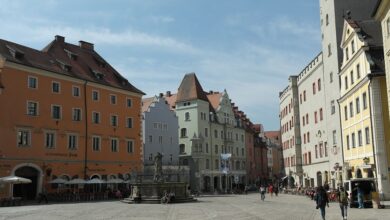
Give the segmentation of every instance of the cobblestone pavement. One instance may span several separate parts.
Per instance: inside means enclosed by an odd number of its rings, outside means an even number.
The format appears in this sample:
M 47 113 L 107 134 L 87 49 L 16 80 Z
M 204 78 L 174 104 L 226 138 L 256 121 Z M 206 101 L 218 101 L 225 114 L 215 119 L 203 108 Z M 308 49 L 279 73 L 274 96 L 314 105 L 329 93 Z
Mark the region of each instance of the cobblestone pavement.
M 282 195 L 271 197 L 268 194 L 264 202 L 261 202 L 259 193 L 252 193 L 254 194 L 241 195 L 202 196 L 198 198 L 198 202 L 193 203 L 171 204 L 166 205 L 156 204 L 128 204 L 117 201 L 76 203 L 69 203 L 42 205 L 36 205 L 12 207 L 4 207 L 0 208 L 0 220 L 10 219 L 25 220 L 85 219 L 97 220 L 102 219 L 138 219 L 142 220 L 151 219 L 219 219 L 224 220 L 239 219 L 248 220 L 252 219 L 281 220 L 321 220 L 319 210 L 316 210 L 314 202 L 304 196 Z M 349 215 L 348 219 L 353 220 L 379 220 L 390 219 L 390 209 L 348 209 Z M 331 203 L 330 208 L 326 208 L 327 216 L 326 220 L 341 219 L 340 210 L 337 203 Z

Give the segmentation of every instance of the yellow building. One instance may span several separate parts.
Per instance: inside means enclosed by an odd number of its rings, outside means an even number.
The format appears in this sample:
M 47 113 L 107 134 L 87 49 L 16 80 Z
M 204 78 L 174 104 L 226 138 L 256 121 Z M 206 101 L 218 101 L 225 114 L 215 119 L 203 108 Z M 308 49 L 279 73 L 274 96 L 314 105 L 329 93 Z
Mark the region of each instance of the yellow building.
M 384 70 L 382 39 L 380 23 L 372 20 L 366 21 L 354 21 L 348 18 L 344 23 L 344 28 L 341 43 L 341 47 L 343 51 L 343 60 L 340 73 L 340 84 L 341 98 L 339 99 L 343 145 L 344 160 L 347 173 L 345 178 L 376 178 L 378 182 L 378 189 L 386 194 L 389 190 L 386 149 L 389 149 L 389 115 L 388 111 L 386 81 Z

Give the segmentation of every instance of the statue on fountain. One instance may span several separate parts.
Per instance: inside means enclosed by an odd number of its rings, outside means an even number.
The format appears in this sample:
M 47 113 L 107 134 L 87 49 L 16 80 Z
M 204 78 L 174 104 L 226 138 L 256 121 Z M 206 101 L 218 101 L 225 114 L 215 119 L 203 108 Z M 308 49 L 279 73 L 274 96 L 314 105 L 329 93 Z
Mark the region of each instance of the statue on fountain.
M 156 156 L 154 158 L 154 182 L 163 182 L 163 178 L 162 165 L 162 155 L 159 151 Z

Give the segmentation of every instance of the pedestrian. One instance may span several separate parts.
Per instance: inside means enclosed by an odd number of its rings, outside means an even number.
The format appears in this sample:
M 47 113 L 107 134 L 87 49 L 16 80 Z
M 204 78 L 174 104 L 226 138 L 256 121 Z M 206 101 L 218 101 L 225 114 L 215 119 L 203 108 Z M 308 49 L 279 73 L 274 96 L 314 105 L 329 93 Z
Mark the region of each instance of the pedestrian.
M 278 195 L 279 189 L 277 185 L 276 185 L 272 188 L 274 188 L 274 192 L 277 197 Z
M 315 197 L 316 205 L 316 209 L 320 209 L 321 215 L 323 220 L 325 220 L 325 206 L 328 206 L 329 208 L 329 202 L 327 194 L 325 190 L 322 186 L 319 186 L 317 189 L 316 195 Z
M 272 198 L 273 194 L 273 186 L 271 183 L 269 186 L 269 189 L 268 189 L 271 196 Z
M 265 199 L 266 187 L 262 185 L 260 187 L 261 200 L 264 201 Z
M 247 194 L 248 190 L 248 185 L 245 185 L 244 189 L 244 193 Z
M 362 186 L 359 184 L 357 184 L 357 194 L 359 207 L 357 208 L 361 209 L 364 208 L 364 194 Z
M 346 192 L 342 186 L 341 186 L 337 194 L 338 201 L 340 206 L 342 218 L 345 220 L 347 219 L 347 214 L 348 202 L 349 198 L 348 196 L 348 192 Z

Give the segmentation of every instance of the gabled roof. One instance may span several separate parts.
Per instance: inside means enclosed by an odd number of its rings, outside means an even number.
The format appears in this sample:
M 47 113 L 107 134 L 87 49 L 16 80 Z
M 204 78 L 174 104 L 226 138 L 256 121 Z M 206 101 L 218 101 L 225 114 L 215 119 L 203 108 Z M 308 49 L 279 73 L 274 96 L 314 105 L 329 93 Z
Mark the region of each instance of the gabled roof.
M 152 103 L 157 99 L 155 97 L 151 97 L 149 98 L 143 98 L 142 101 L 142 113 L 147 111 Z
M 178 90 L 176 102 L 188 101 L 198 99 L 208 102 L 207 96 L 199 82 L 195 74 L 196 73 L 189 73 L 184 76 L 184 77 L 182 81 Z
M 0 39 L 0 55 L 4 57 L 7 61 L 16 63 L 32 67 L 57 73 L 58 74 L 65 75 L 113 87 L 122 89 L 143 95 L 145 94 L 135 87 L 122 76 L 92 48 L 94 45 L 80 40 L 80 46 L 66 43 L 64 37 L 56 36 L 55 40 L 50 43 L 41 51 L 21 45 L 15 43 Z
M 265 137 L 270 138 L 276 138 L 276 137 L 280 138 L 280 131 L 265 131 L 264 133 Z
M 214 93 L 208 93 L 207 96 L 209 102 L 215 111 L 216 110 L 217 110 L 220 105 L 221 97 L 222 97 L 222 93 L 216 92 L 212 92 Z
M 169 105 L 171 110 L 175 110 L 176 100 L 177 98 L 177 94 L 172 94 L 170 95 L 166 95 L 164 96 Z
M 382 32 L 380 22 L 373 20 L 368 20 L 358 21 L 350 19 L 347 19 L 346 22 L 347 23 L 355 30 L 358 36 L 361 40 L 366 42 L 370 47 L 378 47 L 383 46 L 382 36 Z

